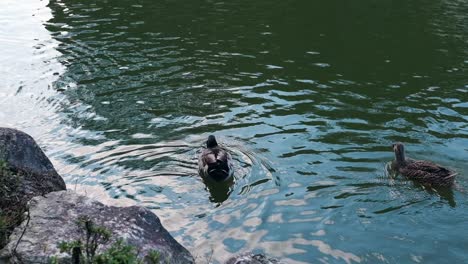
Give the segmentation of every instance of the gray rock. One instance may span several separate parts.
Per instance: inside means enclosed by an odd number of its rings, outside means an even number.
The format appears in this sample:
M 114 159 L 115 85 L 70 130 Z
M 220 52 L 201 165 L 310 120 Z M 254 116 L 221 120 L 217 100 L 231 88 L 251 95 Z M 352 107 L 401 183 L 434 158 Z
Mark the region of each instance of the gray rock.
M 224 264 L 285 264 L 285 263 L 273 258 L 268 257 L 262 254 L 245 253 L 231 258 Z
M 0 249 L 7 243 L 6 239 L 13 229 L 13 228 L 21 223 L 23 213 L 25 210 L 27 202 L 33 197 L 55 191 L 65 190 L 66 186 L 63 180 L 55 170 L 52 164 L 36 143 L 33 138 L 23 132 L 14 129 L 6 128 L 0 128 L 0 221 L 3 222 L 3 227 L 0 231 Z
M 54 191 L 66 190 L 66 186 L 64 181 L 56 171 L 50 161 L 31 136 L 21 131 L 14 129 L 0 127 L 0 161 L 5 161 L 11 171 L 22 174 L 22 192 L 30 198 L 37 195 L 42 195 Z
M 97 253 L 102 253 L 120 238 L 124 238 L 124 242 L 137 248 L 140 257 L 145 257 L 151 249 L 159 252 L 162 263 L 175 264 L 195 263 L 190 253 L 171 236 L 162 225 L 157 216 L 147 209 L 135 206 L 129 207 L 120 207 L 108 206 L 70 191 L 51 192 L 44 197 L 34 197 L 29 203 L 29 217 L 18 227 L 14 231 L 10 238 L 10 242 L 1 252 L 2 259 L 14 263 L 51 263 L 51 256 L 56 256 L 60 263 L 71 263 L 71 256 L 66 253 L 59 253 L 58 244 L 63 241 L 68 242 L 84 238 L 83 228 L 76 223 L 82 217 L 88 217 L 97 226 L 101 226 L 111 231 L 110 241 L 98 248 Z

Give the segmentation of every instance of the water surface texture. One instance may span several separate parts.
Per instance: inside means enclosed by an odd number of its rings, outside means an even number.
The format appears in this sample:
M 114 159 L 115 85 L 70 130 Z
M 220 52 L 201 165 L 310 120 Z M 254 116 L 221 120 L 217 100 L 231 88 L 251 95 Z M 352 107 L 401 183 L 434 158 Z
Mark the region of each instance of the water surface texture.
M 34 136 L 67 182 L 68 187 L 111 204 L 146 206 L 154 211 L 173 235 L 203 264 L 210 260 L 218 264 L 233 254 L 245 251 L 264 252 L 292 263 L 463 263 L 468 257 L 468 164 L 468 3 L 462 0 L 417 1 L 264 1 L 145 1 L 116 0 L 110 1 L 19 1 L 5 0 L 0 3 L 0 125 L 19 128 Z M 396 141 L 405 142 L 409 156 L 441 163 L 459 172 L 457 186 L 451 190 L 432 190 L 400 178 L 389 177 L 384 165 L 393 158 L 391 144 Z M 197 154 L 209 134 L 214 134 L 233 154 L 236 182 L 230 189 L 207 188 L 197 174 Z

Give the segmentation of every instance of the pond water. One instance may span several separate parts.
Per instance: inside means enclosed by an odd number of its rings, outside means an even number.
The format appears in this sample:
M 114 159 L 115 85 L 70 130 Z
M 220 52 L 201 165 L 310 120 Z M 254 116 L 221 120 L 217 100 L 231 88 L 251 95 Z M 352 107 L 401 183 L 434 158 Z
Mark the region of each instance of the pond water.
M 462 0 L 446 1 L 305 1 L 145 1 L 116 0 L 110 1 L 23 1 L 3 0 L 0 6 L 0 125 L 18 128 L 34 135 L 70 188 L 110 204 L 146 206 L 154 211 L 177 240 L 191 251 L 199 263 L 220 263 L 233 254 L 245 251 L 264 252 L 292 263 L 462 263 L 468 258 L 468 85 L 468 3 Z M 456 187 L 451 191 L 432 190 L 398 177 L 389 177 L 384 165 L 393 158 L 391 144 L 396 141 L 405 142 L 409 157 L 429 159 L 454 169 L 459 173 Z M 233 153 L 236 183 L 228 190 L 208 189 L 197 175 L 197 155 L 209 134 L 214 134 Z

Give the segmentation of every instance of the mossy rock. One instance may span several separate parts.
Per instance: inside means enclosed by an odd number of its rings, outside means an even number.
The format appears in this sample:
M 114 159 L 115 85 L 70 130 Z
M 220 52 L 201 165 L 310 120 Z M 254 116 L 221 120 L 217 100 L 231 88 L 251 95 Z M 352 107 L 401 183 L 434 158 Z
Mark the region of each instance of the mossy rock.
M 93 221 L 94 226 L 101 228 L 99 232 L 94 229 L 94 233 L 103 233 L 104 228 L 110 232 L 109 239 L 105 239 L 105 243 L 100 243 L 95 253 L 106 259 L 106 254 L 120 239 L 124 239 L 125 244 L 122 248 L 128 249 L 127 245 L 138 249 L 136 258 L 145 260 L 145 263 L 150 263 L 148 256 L 154 255 L 150 252 L 158 252 L 158 258 L 168 264 L 186 264 L 195 263 L 192 255 L 181 245 L 176 241 L 162 225 L 158 217 L 146 208 L 137 206 L 123 207 L 108 206 L 94 200 L 70 191 L 51 192 L 44 196 L 34 197 L 28 204 L 28 219 L 24 220 L 22 224 L 16 228 L 10 238 L 10 242 L 0 253 L 0 264 L 2 259 L 8 263 L 49 263 L 54 259 L 62 263 L 71 263 L 71 254 L 62 252 L 66 244 L 72 243 L 80 239 L 82 245 L 86 241 L 83 237 L 83 226 L 75 224 L 85 217 Z
M 31 136 L 18 130 L 7 128 L 0 128 L 0 249 L 4 246 L 8 239 L 8 237 L 14 227 L 21 223 L 23 215 L 26 209 L 26 204 L 32 197 L 49 193 L 54 191 L 65 190 L 66 186 L 63 180 L 55 170 L 52 164 Z

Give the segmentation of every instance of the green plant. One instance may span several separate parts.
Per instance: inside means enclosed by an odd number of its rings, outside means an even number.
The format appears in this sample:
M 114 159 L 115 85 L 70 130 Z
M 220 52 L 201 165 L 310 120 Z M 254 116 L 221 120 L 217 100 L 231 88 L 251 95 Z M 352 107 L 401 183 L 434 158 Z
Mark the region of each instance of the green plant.
M 52 256 L 49 261 L 50 264 L 59 264 L 58 258 L 56 256 Z
M 106 244 L 109 240 L 111 236 L 111 232 L 103 226 L 97 226 L 87 217 L 79 219 L 78 224 L 85 230 L 86 234 L 85 246 L 86 258 L 92 262 L 95 256 L 98 246 L 102 244 Z
M 81 241 L 77 240 L 76 241 L 68 242 L 60 242 L 58 245 L 58 247 L 61 253 L 62 252 L 72 253 L 73 249 L 77 247 L 81 248 L 82 244 L 81 245 Z
M 138 253 L 135 247 L 124 243 L 123 239 L 119 239 L 114 243 L 105 251 L 101 254 L 97 254 L 98 247 L 106 245 L 109 241 L 112 233 L 105 227 L 95 225 L 93 221 L 88 217 L 80 217 L 77 224 L 84 234 L 82 238 L 77 240 L 67 242 L 63 241 L 58 244 L 59 251 L 71 254 L 73 263 L 88 264 L 139 264 L 144 262 L 138 258 Z M 160 253 L 151 249 L 145 257 L 148 263 L 155 264 L 160 263 Z
M 94 261 L 98 247 L 101 245 L 105 245 L 109 240 L 111 236 L 111 232 L 104 227 L 95 225 L 93 221 L 89 217 L 85 216 L 78 219 L 77 224 L 84 233 L 84 239 L 67 242 L 62 241 L 58 245 L 61 252 L 66 252 L 72 255 L 73 262 L 84 263 L 94 263 Z M 85 255 L 82 254 L 84 250 Z
M 122 239 L 119 239 L 107 250 L 103 253 L 97 256 L 96 255 L 95 264 L 129 264 L 144 263 L 138 259 L 137 254 L 135 247 L 125 244 Z
M 147 259 L 149 263 L 153 264 L 157 264 L 160 263 L 160 253 L 154 250 L 150 250 L 147 255 L 146 258 Z

